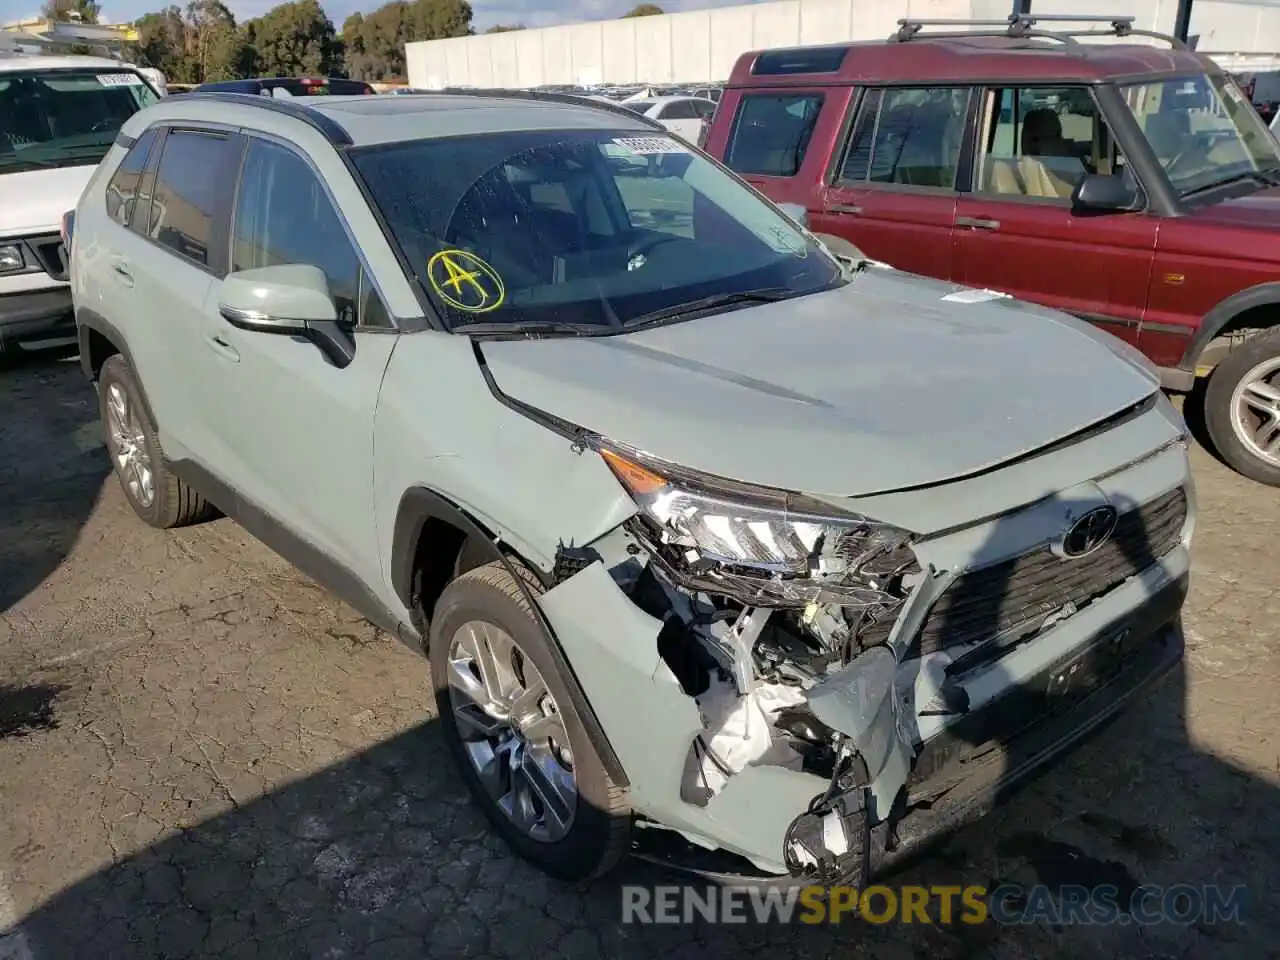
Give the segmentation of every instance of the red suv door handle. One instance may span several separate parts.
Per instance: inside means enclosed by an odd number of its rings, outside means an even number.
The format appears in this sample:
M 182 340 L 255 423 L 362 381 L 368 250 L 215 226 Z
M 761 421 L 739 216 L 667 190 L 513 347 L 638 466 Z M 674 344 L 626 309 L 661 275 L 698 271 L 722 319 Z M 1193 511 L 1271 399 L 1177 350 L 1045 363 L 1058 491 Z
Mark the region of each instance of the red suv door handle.
M 826 211 L 832 213 L 844 213 L 854 215 L 859 215 L 863 213 L 863 208 L 855 204 L 837 203 L 831 203 L 826 206 Z
M 957 226 L 988 230 L 997 230 L 1000 226 L 1000 221 L 992 219 L 962 216 L 958 216 L 955 221 Z

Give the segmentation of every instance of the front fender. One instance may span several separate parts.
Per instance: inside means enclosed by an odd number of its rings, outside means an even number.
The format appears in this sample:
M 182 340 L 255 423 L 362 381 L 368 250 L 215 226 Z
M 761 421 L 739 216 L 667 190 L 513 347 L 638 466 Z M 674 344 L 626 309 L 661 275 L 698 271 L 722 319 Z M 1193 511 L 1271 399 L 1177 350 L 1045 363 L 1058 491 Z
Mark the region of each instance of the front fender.
M 1251 287 L 1232 295 L 1221 302 L 1206 314 L 1185 352 L 1180 365 L 1183 370 L 1194 371 L 1201 356 L 1211 341 L 1220 334 L 1227 325 L 1243 312 L 1265 306 L 1273 306 L 1280 309 L 1280 282 L 1268 282 Z

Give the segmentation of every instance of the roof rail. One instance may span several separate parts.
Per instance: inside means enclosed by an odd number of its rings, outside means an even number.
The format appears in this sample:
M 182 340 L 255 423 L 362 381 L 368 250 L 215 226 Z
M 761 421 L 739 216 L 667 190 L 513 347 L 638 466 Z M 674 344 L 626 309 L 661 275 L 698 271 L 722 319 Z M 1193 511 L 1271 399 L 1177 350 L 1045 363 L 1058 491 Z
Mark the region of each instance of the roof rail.
M 1109 36 L 1120 38 L 1142 36 L 1167 42 L 1174 50 L 1188 50 L 1187 44 L 1174 36 L 1134 27 L 1135 17 L 1129 16 L 1065 14 L 1057 15 L 1013 14 L 1005 20 L 925 19 L 902 18 L 898 21 L 899 29 L 889 38 L 890 42 L 905 42 L 922 39 L 988 37 L 1006 37 L 1016 39 L 1044 39 L 1057 41 L 1075 49 L 1080 46 L 1076 37 Z M 1109 25 L 1103 29 L 1082 29 L 1048 30 L 1038 28 L 1038 24 L 1086 25 L 1101 23 Z M 970 29 L 935 32 L 922 32 L 924 27 L 964 27 Z
M 450 87 L 428 92 L 449 95 L 471 96 L 501 99 L 521 99 L 570 105 L 591 107 L 612 112 L 640 122 L 665 133 L 669 132 L 661 123 L 616 103 L 603 100 L 595 100 L 583 95 L 536 90 L 524 90 L 493 88 L 468 88 Z
M 310 108 L 300 100 L 269 97 L 257 94 L 212 91 L 202 92 L 193 91 L 182 96 L 182 103 L 201 101 L 247 106 L 267 110 L 297 119 L 316 129 L 332 144 L 337 147 L 351 146 L 354 142 L 347 130 L 326 114 Z

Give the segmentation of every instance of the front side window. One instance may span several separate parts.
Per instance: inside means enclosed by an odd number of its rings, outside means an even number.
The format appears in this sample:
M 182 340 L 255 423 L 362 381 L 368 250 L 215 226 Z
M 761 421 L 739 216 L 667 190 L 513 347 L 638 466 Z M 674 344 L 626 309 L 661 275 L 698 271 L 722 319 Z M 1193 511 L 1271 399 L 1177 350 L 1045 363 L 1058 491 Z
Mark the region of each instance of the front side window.
M 125 70 L 35 70 L 0 73 L 0 173 L 69 166 L 96 165 L 109 150 L 121 126 L 140 109 L 158 100 L 156 95 L 137 72 Z
M 855 122 L 839 179 L 849 183 L 867 182 L 954 189 L 966 120 L 970 89 L 965 88 L 895 88 L 867 91 Z
M 1115 146 L 1097 104 L 1086 86 L 1033 88 L 1000 88 L 989 92 L 977 167 L 976 191 L 1002 197 L 1024 197 L 1068 203 L 1077 184 L 1088 174 L 1122 175 L 1125 160 Z
M 153 127 L 145 131 L 129 150 L 109 182 L 106 191 L 106 209 L 109 216 L 122 226 L 129 227 L 136 208 L 146 209 L 146 205 L 141 195 L 144 174 L 153 149 L 159 137 L 159 128 Z
M 319 267 L 325 274 L 341 322 L 354 326 L 361 297 L 361 264 L 349 237 L 329 197 L 312 168 L 302 158 L 287 148 L 260 140 L 251 140 L 239 190 L 232 234 L 232 271 L 284 265 L 304 264 Z
M 1223 76 L 1200 75 L 1122 86 L 1123 97 L 1175 191 L 1183 198 L 1242 180 L 1252 180 L 1267 186 L 1280 175 L 1280 146 L 1235 83 Z
M 148 234 L 155 240 L 190 261 L 202 267 L 214 266 L 210 256 L 219 217 L 225 218 L 221 234 L 225 238 L 225 220 L 229 189 L 238 163 L 238 142 L 225 135 L 197 131 L 171 130 L 165 138 L 151 203 Z
M 843 283 L 843 269 L 780 212 L 674 137 L 645 131 L 506 131 L 454 139 L 430 139 L 352 150 L 352 159 L 418 280 L 452 329 L 544 330 L 553 335 L 606 333 L 685 318 L 701 311 L 803 295 Z
M 802 164 L 823 103 L 823 95 L 812 93 L 790 95 L 756 94 L 744 95 L 739 106 L 726 152 L 725 164 L 737 173 L 788 177 L 796 175 Z

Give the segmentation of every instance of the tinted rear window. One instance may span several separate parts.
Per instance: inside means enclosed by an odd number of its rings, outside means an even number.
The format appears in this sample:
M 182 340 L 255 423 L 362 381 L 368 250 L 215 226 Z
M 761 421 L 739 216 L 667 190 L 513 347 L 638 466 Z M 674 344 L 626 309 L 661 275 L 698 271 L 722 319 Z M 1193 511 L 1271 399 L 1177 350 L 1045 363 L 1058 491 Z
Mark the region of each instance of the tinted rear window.
M 816 93 L 796 94 L 752 94 L 744 96 L 739 106 L 725 158 L 726 165 L 738 173 L 790 177 L 797 173 L 803 161 L 824 97 Z

